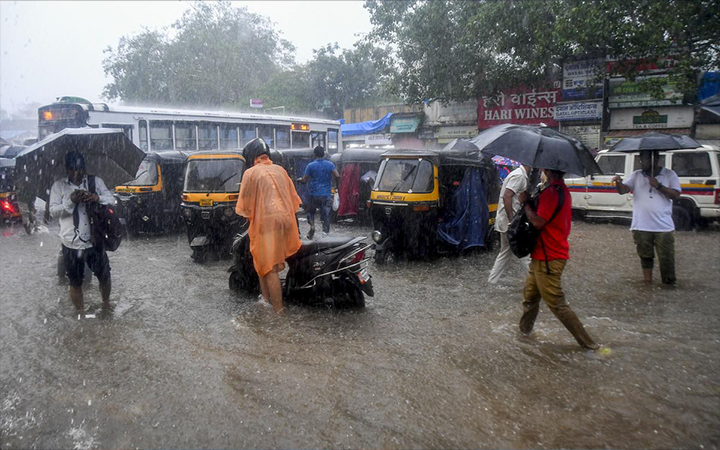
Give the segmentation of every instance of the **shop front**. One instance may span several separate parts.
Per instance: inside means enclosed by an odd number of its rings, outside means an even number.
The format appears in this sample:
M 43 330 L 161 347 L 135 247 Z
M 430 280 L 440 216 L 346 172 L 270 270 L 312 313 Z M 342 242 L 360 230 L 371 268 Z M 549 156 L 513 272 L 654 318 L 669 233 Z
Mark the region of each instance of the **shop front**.
M 418 136 L 418 128 L 422 120 L 420 114 L 415 114 L 401 113 L 392 115 L 390 122 L 390 133 L 392 137 L 393 144 L 395 148 L 414 149 L 420 150 L 425 148 L 425 144 Z
M 647 132 L 655 131 L 672 134 L 690 135 L 694 118 L 694 110 L 692 106 L 655 106 L 657 107 L 617 109 L 611 110 L 609 129 L 604 141 L 605 147 L 612 146 L 623 137 L 642 135 Z
M 559 131 L 575 137 L 587 146 L 591 151 L 596 152 L 600 149 L 601 138 L 602 102 L 598 101 L 594 102 L 579 102 L 559 104 L 555 107 L 555 120 L 560 123 Z
M 557 128 L 559 123 L 554 119 L 556 103 L 561 99 L 561 90 L 559 86 L 545 89 L 517 88 L 503 91 L 493 96 L 484 96 L 478 100 L 478 130 L 484 130 L 502 124 L 510 123 L 515 124 L 538 125 L 544 124 L 549 127 Z

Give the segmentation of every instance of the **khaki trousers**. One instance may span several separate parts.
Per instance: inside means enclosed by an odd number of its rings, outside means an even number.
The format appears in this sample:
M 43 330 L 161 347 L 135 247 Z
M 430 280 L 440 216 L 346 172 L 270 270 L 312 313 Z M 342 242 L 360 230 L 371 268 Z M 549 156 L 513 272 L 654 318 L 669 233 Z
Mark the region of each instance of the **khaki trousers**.
M 644 269 L 653 269 L 655 252 L 657 254 L 662 282 L 666 284 L 672 284 L 676 283 L 675 266 L 674 237 L 674 232 L 653 232 L 633 230 L 633 238 L 636 245 L 637 253 L 641 260 L 641 267 Z
M 539 311 L 539 304 L 541 299 L 568 330 L 582 347 L 593 349 L 599 347 L 585 330 L 582 324 L 565 300 L 561 284 L 561 278 L 567 260 L 558 260 L 544 261 L 532 259 L 524 290 L 523 313 L 520 323 L 520 331 L 528 335 L 532 330 Z

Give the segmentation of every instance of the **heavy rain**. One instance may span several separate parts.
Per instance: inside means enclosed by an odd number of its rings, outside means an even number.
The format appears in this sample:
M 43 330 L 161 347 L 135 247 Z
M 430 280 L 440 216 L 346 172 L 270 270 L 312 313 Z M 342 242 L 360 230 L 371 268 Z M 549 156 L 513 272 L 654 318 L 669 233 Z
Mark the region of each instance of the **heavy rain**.
M 720 245 L 720 32 L 715 25 L 720 9 L 716 2 L 551 2 L 207 2 L 87 3 L 84 9 L 71 2 L 0 4 L 0 89 L 0 448 L 624 448 L 720 448 Z M 90 43 L 70 30 L 59 48 L 50 42 L 68 16 L 102 24 L 110 13 L 118 17 Z M 40 80 L 28 64 L 41 46 L 59 54 L 57 80 Z M 88 75 L 85 84 L 69 78 L 73 45 Z

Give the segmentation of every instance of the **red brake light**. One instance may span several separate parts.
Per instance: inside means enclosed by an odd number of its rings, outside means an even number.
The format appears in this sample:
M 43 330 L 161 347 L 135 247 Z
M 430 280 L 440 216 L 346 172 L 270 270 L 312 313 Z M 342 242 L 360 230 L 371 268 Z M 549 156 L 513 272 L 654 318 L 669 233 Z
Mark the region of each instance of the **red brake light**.
M 11 213 L 15 213 L 15 209 L 12 204 L 8 201 L 2 201 L 2 208 L 7 211 Z
M 364 249 L 363 251 L 357 253 L 350 262 L 350 264 L 353 264 L 362 261 L 363 257 L 364 258 L 365 253 Z

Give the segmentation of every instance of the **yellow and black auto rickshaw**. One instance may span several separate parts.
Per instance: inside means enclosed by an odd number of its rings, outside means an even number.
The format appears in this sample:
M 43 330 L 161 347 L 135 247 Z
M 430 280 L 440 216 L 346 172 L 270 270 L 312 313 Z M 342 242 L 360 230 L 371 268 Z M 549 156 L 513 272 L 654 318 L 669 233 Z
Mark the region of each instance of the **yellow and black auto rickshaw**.
M 379 172 L 368 202 L 374 229 L 372 237 L 376 244 L 375 259 L 377 263 L 384 263 L 388 255 L 393 254 L 397 259 L 406 256 L 418 258 L 432 257 L 440 253 L 460 252 L 472 248 L 492 248 L 493 229 L 500 187 L 497 170 L 492 160 L 476 152 L 461 150 L 418 151 L 414 150 L 392 150 L 383 154 Z
M 183 191 L 184 165 L 187 154 L 178 151 L 170 150 L 148 153 L 140 165 L 133 180 L 115 188 L 115 195 L 120 216 L 125 222 L 128 232 L 132 235 L 142 232 L 166 232 L 178 229 L 183 223 L 180 210 L 181 196 Z
M 235 213 L 241 179 L 246 164 L 241 151 L 229 151 L 196 152 L 188 156 L 185 162 L 185 176 L 181 207 L 187 230 L 193 261 L 204 262 L 209 256 L 230 257 L 230 249 L 233 237 L 240 232 L 247 222 L 244 218 Z

